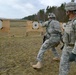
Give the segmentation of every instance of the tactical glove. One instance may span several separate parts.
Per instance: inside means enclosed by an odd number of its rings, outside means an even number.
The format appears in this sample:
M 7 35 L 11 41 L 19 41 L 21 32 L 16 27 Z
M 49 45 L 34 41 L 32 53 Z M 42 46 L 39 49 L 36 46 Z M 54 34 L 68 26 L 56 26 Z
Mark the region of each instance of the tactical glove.
M 76 63 L 76 54 L 72 53 L 71 53 L 69 57 L 69 61 L 71 62 L 75 61 Z

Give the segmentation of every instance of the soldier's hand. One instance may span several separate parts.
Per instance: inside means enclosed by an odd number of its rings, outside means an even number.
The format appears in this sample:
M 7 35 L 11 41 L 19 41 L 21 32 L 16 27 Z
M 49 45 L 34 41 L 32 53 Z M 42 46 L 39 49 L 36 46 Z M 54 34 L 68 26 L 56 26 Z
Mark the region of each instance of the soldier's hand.
M 69 59 L 70 62 L 76 61 L 76 54 L 72 53 L 71 52 Z

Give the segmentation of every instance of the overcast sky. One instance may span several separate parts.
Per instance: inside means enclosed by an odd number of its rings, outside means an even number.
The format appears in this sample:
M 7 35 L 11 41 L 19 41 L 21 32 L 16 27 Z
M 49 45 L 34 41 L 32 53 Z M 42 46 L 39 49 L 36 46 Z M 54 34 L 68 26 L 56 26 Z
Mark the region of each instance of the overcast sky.
M 0 18 L 14 18 L 12 19 L 17 18 L 23 18 L 23 17 L 37 13 L 40 9 L 46 9 L 47 6 L 60 6 L 62 3 L 67 2 L 65 3 L 72 1 L 70 0 L 0 0 Z

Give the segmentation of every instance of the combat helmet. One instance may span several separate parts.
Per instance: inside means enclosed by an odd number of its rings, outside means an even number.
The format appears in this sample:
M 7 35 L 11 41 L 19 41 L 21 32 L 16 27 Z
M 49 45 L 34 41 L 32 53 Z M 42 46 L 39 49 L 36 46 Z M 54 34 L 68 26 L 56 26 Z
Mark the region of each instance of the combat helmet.
M 68 3 L 65 5 L 65 10 L 68 11 L 75 11 L 76 9 L 76 2 L 75 4 L 74 0 L 70 0 L 72 1 Z
M 56 18 L 55 14 L 53 13 L 49 13 L 48 16 L 48 18 Z

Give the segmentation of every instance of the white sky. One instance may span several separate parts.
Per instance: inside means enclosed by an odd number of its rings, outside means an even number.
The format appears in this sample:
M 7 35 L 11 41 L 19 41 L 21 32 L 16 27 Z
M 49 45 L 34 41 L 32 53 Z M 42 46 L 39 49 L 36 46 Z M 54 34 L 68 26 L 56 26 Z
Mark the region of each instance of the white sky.
M 65 3 L 72 1 L 70 0 L 0 0 L 0 18 L 14 18 L 12 19 L 17 18 L 23 18 L 23 17 L 37 13 L 40 9 L 46 9 L 47 6 L 60 6 L 62 3 L 67 2 Z

